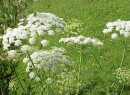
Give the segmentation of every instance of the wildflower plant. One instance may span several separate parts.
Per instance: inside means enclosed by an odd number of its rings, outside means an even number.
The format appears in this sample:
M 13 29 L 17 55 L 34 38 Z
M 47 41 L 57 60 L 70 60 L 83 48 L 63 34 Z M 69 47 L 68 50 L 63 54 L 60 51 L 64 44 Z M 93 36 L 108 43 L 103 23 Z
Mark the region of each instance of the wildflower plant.
M 41 49 L 49 44 L 49 43 L 50 42 L 43 38 L 47 37 L 44 35 L 52 35 L 50 36 L 57 34 L 55 33 L 60 33 L 62 31 L 62 27 L 63 29 L 65 23 L 62 18 L 59 18 L 54 15 L 50 13 L 38 13 L 35 15 L 36 14 L 31 14 L 25 19 L 21 19 L 19 23 L 18 22 L 18 27 L 16 28 L 9 28 L 6 30 L 6 34 L 3 37 L 3 49 L 6 50 L 15 50 L 20 49 L 20 51 L 25 52 L 26 50 L 30 51 L 37 49 L 37 47 L 41 47 L 39 48 Z M 37 46 L 38 45 L 40 46 Z
M 54 75 L 59 74 L 60 74 L 62 78 L 65 72 L 66 73 L 69 69 L 73 63 L 73 62 L 70 57 L 65 55 L 65 50 L 64 48 L 52 47 L 52 49 L 46 49 L 47 45 L 49 45 L 50 41 L 46 39 L 48 35 L 49 36 L 53 36 L 57 34 L 57 35 L 61 33 L 63 28 L 66 23 L 63 19 L 58 17 L 53 14 L 49 13 L 42 13 L 36 12 L 38 13 L 31 14 L 26 18 L 20 19 L 20 22 L 18 23 L 18 27 L 14 28 L 9 28 L 6 30 L 6 34 L 3 37 L 3 42 L 2 40 L 3 48 L 3 49 L 7 51 L 8 55 L 12 58 L 16 58 L 16 56 L 18 60 L 23 60 L 23 64 L 24 63 L 27 65 L 26 70 L 30 79 L 30 80 L 34 80 L 34 81 L 39 83 L 41 87 L 39 88 L 43 89 L 41 91 L 42 94 L 50 94 L 50 88 L 53 88 L 53 84 L 55 83 L 56 76 Z
M 82 45 L 91 44 L 95 46 L 102 46 L 103 44 L 101 41 L 96 38 L 91 38 L 89 37 L 87 38 L 81 35 L 80 36 L 74 37 L 61 38 L 59 41 L 61 44 L 61 42 L 65 43 L 74 44 Z
M 18 65 L 18 61 L 17 63 L 16 59 L 13 59 L 8 56 L 7 53 L 1 50 L 0 53 L 1 54 L 0 57 L 0 94 L 3 95 L 10 95 L 10 91 L 12 90 L 9 89 L 10 83 L 12 79 L 14 74 L 15 74 L 15 70 Z
M 42 88 L 44 91 L 44 93 L 48 94 L 52 94 L 53 92 L 52 88 L 53 89 L 57 87 L 53 85 L 55 84 L 57 79 L 59 78 L 60 79 L 66 76 L 65 73 L 67 73 L 74 64 L 74 63 L 70 57 L 65 55 L 64 54 L 65 50 L 64 48 L 52 47 L 52 49 L 50 50 L 41 50 L 34 52 L 27 57 L 23 59 L 23 62 L 27 64 L 26 71 L 28 73 L 31 80 L 35 80 L 35 81 L 40 83 L 41 85 L 42 83 Z M 60 78 L 56 76 L 59 75 L 60 75 Z
M 75 74 L 77 74 L 76 70 L 72 70 L 66 73 L 61 73 L 66 77 L 62 77 L 62 82 L 61 80 L 57 80 L 56 83 L 56 87 L 57 85 L 58 89 L 57 93 L 61 95 L 66 94 L 68 95 L 73 93 L 77 92 L 76 89 L 77 91 L 77 87 L 82 88 L 84 87 L 84 83 L 78 82 L 77 79 L 77 75 Z
M 77 80 L 76 84 L 77 83 L 75 86 L 76 87 L 75 90 L 76 94 L 78 94 L 81 86 L 78 84 L 80 84 L 81 74 L 81 67 L 83 66 L 81 66 L 83 62 L 83 60 L 82 56 L 83 58 L 82 54 L 84 51 L 84 49 L 82 47 L 86 46 L 84 47 L 86 48 L 90 46 L 103 46 L 103 44 L 99 39 L 95 38 L 91 38 L 89 37 L 87 38 L 81 35 L 74 37 L 61 38 L 59 41 L 59 43 L 66 43 L 69 45 L 67 46 L 72 45 L 73 45 L 78 48 L 79 56 L 79 58 L 77 58 L 76 65 L 75 69 L 78 69 L 76 73 L 77 73 L 77 77 L 75 77 L 73 78 Z M 73 86 L 72 87 L 73 89 Z
M 65 25 L 63 34 L 64 34 L 68 37 L 81 35 L 79 34 L 84 31 L 83 23 L 80 21 L 76 19 L 73 19 L 71 20 Z
M 116 69 L 114 74 L 116 78 L 119 83 L 127 86 L 130 86 L 130 69 L 124 68 L 118 68 Z
M 123 41 L 123 48 L 122 57 L 118 68 L 115 70 L 114 75 L 116 80 L 115 82 L 119 83 L 121 87 L 121 94 L 124 88 L 124 86 L 129 86 L 130 84 L 129 79 L 130 81 L 130 70 L 126 68 L 125 67 L 126 64 L 127 65 L 128 65 L 127 62 L 125 62 L 125 59 L 127 56 L 125 56 L 127 51 L 127 47 L 129 47 L 128 44 L 128 39 L 130 35 L 130 21 L 124 21 L 119 19 L 119 20 L 112 22 L 108 22 L 106 25 L 107 28 L 102 31 L 105 35 L 106 34 L 111 33 L 111 38 L 114 39 L 118 39 L 116 38 L 120 39 L 119 38 L 122 34 L 125 38 L 121 41 Z M 124 63 L 126 63 L 125 64 L 124 66 L 123 62 Z
M 130 21 L 124 21 L 119 19 L 119 20 L 112 22 L 108 22 L 106 25 L 107 28 L 102 31 L 105 35 L 106 34 L 113 32 L 111 31 L 114 31 L 114 28 L 116 32 L 111 34 L 111 38 L 114 39 L 118 38 L 118 35 L 122 35 L 126 37 L 127 39 L 130 35 Z M 117 32 L 118 32 L 118 33 L 117 34 Z
M 44 73 L 44 76 L 46 72 L 48 78 L 51 78 L 54 74 L 59 73 L 65 72 L 66 70 L 66 66 L 69 66 L 73 64 L 71 62 L 73 61 L 68 57 L 70 56 L 63 55 L 64 51 L 64 48 L 53 47 L 51 50 L 41 50 L 34 52 L 31 54 L 30 55 L 31 60 L 30 61 L 29 57 L 26 57 L 22 60 L 24 61 L 22 62 L 27 64 L 26 71 L 27 72 L 29 73 L 29 77 L 32 79 L 36 79 L 34 80 L 39 81 L 41 80 L 40 77 L 42 78 Z M 39 75 L 41 76 L 38 76 Z
M 120 36 L 118 35 L 123 35 L 125 38 L 123 46 L 124 46 L 124 49 L 121 61 L 120 66 L 121 67 L 124 61 L 126 50 L 127 45 L 128 47 L 127 42 L 127 40 L 130 35 L 130 21 L 124 21 L 119 19 L 119 20 L 112 22 L 108 22 L 106 25 L 107 28 L 102 31 L 104 34 L 109 34 L 107 33 L 115 32 L 111 34 L 111 38 L 114 39 L 116 39 Z
M 16 69 L 18 66 L 18 62 L 14 56 L 14 54 L 17 52 L 15 51 L 11 51 L 10 50 L 9 55 L 11 55 L 11 53 L 13 58 L 12 58 L 9 56 L 8 56 L 7 52 L 2 49 L 3 44 L 2 46 L 3 35 L 4 35 L 6 30 L 8 27 L 12 27 L 12 28 L 17 26 L 18 20 L 19 18 L 23 16 L 23 11 L 26 7 L 26 1 L 20 0 L 0 0 L 0 73 L 1 71 L 0 76 L 0 95 L 10 95 L 15 93 L 16 89 L 15 90 L 14 89 L 12 94 L 11 90 L 12 91 L 12 87 L 10 87 L 11 82 L 13 79 L 15 75 L 16 77 Z

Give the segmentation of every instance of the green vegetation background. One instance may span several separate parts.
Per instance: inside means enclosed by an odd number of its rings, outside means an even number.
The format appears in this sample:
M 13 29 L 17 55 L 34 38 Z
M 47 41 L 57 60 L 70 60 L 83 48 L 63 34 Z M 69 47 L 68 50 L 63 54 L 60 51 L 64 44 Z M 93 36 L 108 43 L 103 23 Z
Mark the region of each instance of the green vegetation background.
M 107 22 L 111 22 L 115 21 L 119 19 L 124 20 L 129 20 L 130 18 L 130 12 L 129 8 L 130 4 L 130 0 L 39 0 L 35 1 L 31 0 L 27 0 L 27 7 L 25 11 L 26 16 L 32 13 L 37 12 L 48 12 L 54 14 L 59 17 L 63 18 L 66 22 L 68 22 L 72 19 L 77 19 L 82 22 L 85 28 L 85 29 L 81 34 L 85 36 L 86 37 L 92 37 L 100 39 L 104 44 L 104 48 L 93 48 L 91 51 L 93 52 L 83 52 L 83 57 L 84 57 L 82 66 L 83 68 L 81 76 L 82 81 L 86 83 L 86 87 L 83 90 L 81 95 L 109 95 L 109 93 L 107 93 L 107 85 L 110 92 L 114 95 L 120 95 L 120 87 L 116 85 L 113 85 L 116 87 L 112 87 L 114 79 L 114 77 L 113 73 L 119 66 L 122 60 L 122 58 L 124 50 L 124 43 L 125 41 L 123 36 L 116 40 L 111 39 L 109 35 L 103 35 L 102 30 L 106 28 L 105 26 Z M 123 62 L 123 67 L 130 67 L 130 58 L 129 54 L 130 50 L 129 45 L 129 38 L 127 41 L 127 45 L 126 49 L 125 58 Z M 21 64 L 17 69 L 18 75 L 21 79 L 22 83 L 25 84 L 27 75 L 25 75 L 25 68 L 22 67 L 26 65 Z M 75 61 L 79 57 L 78 54 L 78 48 L 77 51 L 73 51 L 73 47 L 69 47 L 67 52 Z M 130 93 L 130 87 L 126 87 L 125 89 L 124 87 L 123 94 L 121 95 L 129 95 Z M 86 72 L 85 68 L 89 66 L 90 72 Z M 62 37 L 57 37 L 51 40 L 54 41 Z M 28 93 L 31 93 L 31 89 L 28 89 Z M 87 75 L 90 74 L 90 77 L 86 78 Z M 61 44 L 57 44 L 57 46 L 62 46 Z M 31 84 L 31 81 L 26 84 Z M 23 75 L 22 77 L 20 76 Z M 21 90 L 20 88 L 19 91 Z

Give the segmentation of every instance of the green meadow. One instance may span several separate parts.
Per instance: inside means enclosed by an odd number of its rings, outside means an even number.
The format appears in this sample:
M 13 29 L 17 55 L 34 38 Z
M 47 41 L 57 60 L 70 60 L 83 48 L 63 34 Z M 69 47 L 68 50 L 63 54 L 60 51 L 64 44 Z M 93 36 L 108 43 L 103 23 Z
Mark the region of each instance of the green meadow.
M 48 36 L 46 35 L 42 37 L 41 36 L 37 37 L 35 45 L 29 45 L 35 48 L 32 53 L 27 51 L 25 54 L 20 52 L 20 54 L 17 59 L 17 55 L 12 58 L 8 60 L 7 53 L 8 50 L 3 50 L 3 46 L 4 45 L 0 44 L 0 49 L 1 57 L 0 55 L 1 64 L 0 68 L 1 68 L 0 95 L 130 95 L 130 50 L 130 37 L 125 37 L 116 31 L 115 25 L 112 32 L 107 34 L 103 33 L 102 31 L 107 28 L 106 25 L 109 22 L 113 22 L 118 20 L 125 21 L 129 21 L 130 17 L 130 12 L 129 7 L 130 1 L 128 0 L 67 0 L 30 0 L 26 0 L 27 6 L 23 12 L 24 17 L 29 17 L 27 16 L 33 13 L 37 15 L 37 12 L 51 13 L 58 17 L 63 19 L 66 23 L 69 26 L 65 28 L 69 30 L 67 31 L 63 29 L 61 33 L 57 33 L 53 36 Z M 37 58 L 43 59 L 50 64 L 56 62 L 52 59 L 56 57 L 60 59 L 56 60 L 57 63 L 56 68 L 57 68 L 56 72 L 51 71 L 49 66 L 48 71 L 43 68 L 37 69 L 38 65 L 37 67 L 32 56 L 34 50 L 38 48 L 40 50 L 46 50 L 43 52 L 44 56 L 40 55 L 41 51 L 37 57 Z M 96 39 L 104 44 L 100 46 L 91 44 L 86 44 L 84 45 L 76 43 L 78 44 L 63 42 L 58 43 L 61 38 L 65 38 L 81 36 L 81 35 L 87 38 Z M 22 62 L 24 58 L 28 58 L 30 63 L 32 67 L 30 70 L 35 71 L 36 76 L 40 76 L 35 80 L 32 75 L 30 78 L 30 71 L 27 71 L 27 66 L 26 62 Z M 65 48 L 65 51 L 63 53 L 59 52 L 54 52 L 50 50 L 52 46 L 61 47 Z M 39 45 L 41 39 L 46 39 L 49 41 L 49 45 L 45 47 Z M 14 47 L 12 43 L 9 49 L 20 50 L 19 46 Z M 117 33 L 118 37 L 111 38 L 111 33 Z M 67 66 L 62 70 L 60 68 L 63 63 Z M 9 72 L 13 72 L 11 77 L 7 78 Z M 24 40 L 21 44 L 26 43 L 27 45 L 28 40 Z M 7 85 L 8 90 L 3 89 Z M 55 27 L 52 28 L 55 29 Z M 50 55 L 47 54 L 50 53 Z

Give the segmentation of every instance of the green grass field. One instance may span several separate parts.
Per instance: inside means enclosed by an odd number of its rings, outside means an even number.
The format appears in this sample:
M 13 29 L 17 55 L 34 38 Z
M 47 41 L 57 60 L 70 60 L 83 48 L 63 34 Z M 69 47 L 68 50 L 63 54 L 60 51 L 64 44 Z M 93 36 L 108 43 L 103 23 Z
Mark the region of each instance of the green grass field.
M 25 11 L 25 17 L 32 13 L 39 12 L 52 13 L 59 17 L 64 19 L 67 23 L 72 21 L 72 19 L 76 19 L 82 23 L 83 31 L 78 34 L 86 37 L 97 38 L 102 42 L 103 42 L 103 46 L 100 47 L 88 45 L 83 46 L 75 45 L 68 45 L 65 43 L 58 43 L 58 39 L 62 38 L 67 36 L 64 34 L 52 37 L 44 37 L 49 40 L 51 44 L 45 49 L 49 49 L 51 46 L 64 47 L 66 48 L 66 55 L 70 56 L 75 63 L 70 66 L 68 66 L 67 73 L 68 74 L 67 78 L 62 80 L 58 77 L 54 78 L 54 84 L 43 86 L 45 86 L 45 90 L 41 90 L 40 84 L 39 83 L 29 79 L 28 75 L 25 70 L 26 66 L 21 60 L 16 71 L 19 78 L 14 78 L 13 81 L 16 82 L 17 87 L 13 87 L 15 88 L 11 91 L 15 91 L 16 94 L 13 93 L 12 95 L 130 95 L 130 59 L 129 57 L 130 49 L 129 47 L 130 39 L 125 37 L 121 35 L 116 39 L 112 39 L 110 34 L 103 34 L 102 32 L 106 27 L 107 22 L 113 22 L 119 19 L 126 21 L 129 21 L 130 17 L 130 12 L 129 7 L 130 1 L 128 0 L 72 0 L 39 0 L 35 1 L 31 0 L 27 2 L 27 7 Z M 42 73 L 43 79 L 47 78 L 48 74 Z M 120 80 L 115 76 L 119 73 Z M 115 71 L 121 67 L 121 71 L 117 72 Z M 56 74 L 50 74 L 51 76 L 59 76 Z M 40 81 L 45 84 L 45 80 Z M 42 92 L 48 92 L 45 94 Z M 58 85 L 58 80 L 60 82 Z

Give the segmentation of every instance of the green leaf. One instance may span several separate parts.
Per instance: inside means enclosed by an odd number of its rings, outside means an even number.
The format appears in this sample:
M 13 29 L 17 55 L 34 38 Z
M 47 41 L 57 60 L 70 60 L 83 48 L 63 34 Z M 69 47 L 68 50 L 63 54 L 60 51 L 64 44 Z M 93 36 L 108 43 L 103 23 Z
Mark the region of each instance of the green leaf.
M 0 10 L 3 14 L 5 12 L 5 8 L 2 6 L 0 6 Z
M 7 20 L 8 18 L 7 14 L 4 14 L 4 15 L 5 18 L 3 19 Z
M 12 14 L 15 18 L 18 14 L 17 9 L 18 11 L 18 7 L 14 5 L 13 4 Z
M 0 18 L 0 21 L 2 22 L 6 21 L 2 18 Z
M 12 14 L 9 14 L 10 19 L 13 20 L 14 19 Z

